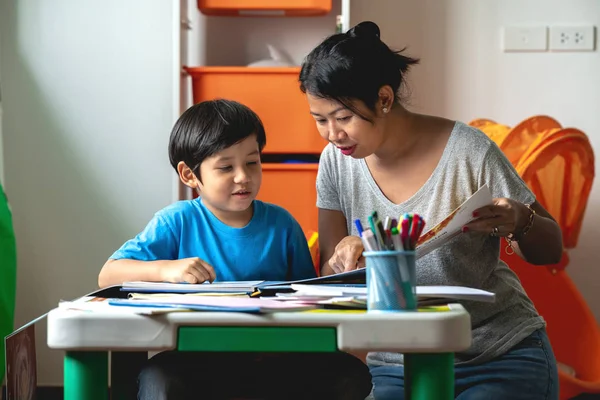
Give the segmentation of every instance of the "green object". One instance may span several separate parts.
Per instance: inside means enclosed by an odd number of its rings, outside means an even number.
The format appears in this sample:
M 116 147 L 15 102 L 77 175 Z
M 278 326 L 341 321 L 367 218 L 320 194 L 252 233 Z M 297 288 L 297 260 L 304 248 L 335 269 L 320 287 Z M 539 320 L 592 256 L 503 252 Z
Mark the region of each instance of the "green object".
M 16 288 L 16 243 L 12 221 L 12 217 L 7 198 L 0 184 L 0 336 L 1 340 L 0 349 L 0 382 L 2 382 L 5 374 L 5 342 L 4 338 L 13 331 Z
M 223 327 L 192 326 L 179 328 L 178 351 L 226 351 L 241 352 L 245 351 L 278 352 L 283 351 L 306 352 L 329 352 L 338 351 L 335 327 L 249 327 L 229 326 Z M 409 353 L 405 356 L 405 399 L 410 400 L 454 400 L 454 353 L 428 354 L 413 354 Z M 108 396 L 108 352 L 82 352 L 70 351 L 65 354 L 64 365 L 64 376 L 65 400 L 106 400 Z M 131 398 L 136 389 L 135 379 L 148 354 L 144 352 L 114 352 L 112 356 L 112 398 L 116 400 Z
M 65 354 L 64 361 L 64 400 L 108 400 L 108 352 L 79 352 L 69 351 Z
M 336 329 L 332 327 L 273 327 L 269 326 L 261 327 L 205 327 L 194 327 L 179 327 L 178 351 L 219 351 L 280 352 L 337 352 L 337 344 Z
M 405 376 L 405 398 L 408 400 L 454 400 L 454 353 L 441 353 L 439 354 L 404 354 Z

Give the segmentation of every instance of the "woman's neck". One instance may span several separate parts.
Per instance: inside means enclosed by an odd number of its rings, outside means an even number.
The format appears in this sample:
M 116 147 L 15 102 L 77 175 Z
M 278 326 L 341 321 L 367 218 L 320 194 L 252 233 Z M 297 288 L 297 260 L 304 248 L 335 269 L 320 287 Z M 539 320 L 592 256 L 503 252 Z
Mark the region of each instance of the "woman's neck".
M 396 165 L 404 159 L 410 158 L 410 156 L 419 145 L 423 139 L 419 127 L 420 123 L 418 114 L 412 113 L 400 105 L 395 105 L 392 109 L 390 113 L 386 118 L 384 135 L 384 139 L 380 147 L 372 156 L 377 165 L 391 167 Z

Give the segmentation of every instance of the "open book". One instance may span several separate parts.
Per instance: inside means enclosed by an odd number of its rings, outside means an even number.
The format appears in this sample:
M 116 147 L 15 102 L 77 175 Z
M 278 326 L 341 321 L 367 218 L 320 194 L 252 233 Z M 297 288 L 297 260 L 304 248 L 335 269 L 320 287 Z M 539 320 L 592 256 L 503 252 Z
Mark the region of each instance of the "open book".
M 417 258 L 421 257 L 440 247 L 455 237 L 462 232 L 462 227 L 470 222 L 474 219 L 473 212 L 482 207 L 492 204 L 492 196 L 486 183 L 477 191 L 439 223 L 430 229 L 418 239 L 416 250 L 417 254 Z

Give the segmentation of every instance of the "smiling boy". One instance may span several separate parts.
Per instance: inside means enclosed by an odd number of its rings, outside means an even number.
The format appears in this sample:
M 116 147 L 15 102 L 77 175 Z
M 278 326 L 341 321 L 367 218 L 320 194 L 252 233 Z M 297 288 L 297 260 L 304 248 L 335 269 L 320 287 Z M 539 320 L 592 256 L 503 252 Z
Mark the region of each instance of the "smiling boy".
M 185 111 L 174 126 L 169 143 L 170 161 L 183 183 L 197 192 L 199 196 L 193 200 L 179 201 L 157 212 L 144 230 L 117 250 L 105 264 L 99 275 L 99 286 L 104 287 L 134 280 L 199 283 L 207 281 L 264 280 L 292 280 L 310 278 L 316 275 L 306 240 L 299 223 L 284 208 L 256 200 L 262 179 L 261 152 L 266 142 L 265 132 L 259 117 L 247 107 L 229 100 L 214 100 L 197 104 Z
M 297 280 L 316 276 L 306 240 L 298 222 L 284 208 L 256 200 L 262 178 L 260 156 L 266 142 L 265 132 L 259 117 L 244 105 L 228 100 L 211 100 L 194 105 L 183 113 L 172 130 L 169 146 L 170 161 L 183 183 L 197 192 L 199 197 L 193 200 L 179 201 L 157 212 L 142 232 L 128 241 L 110 257 L 101 270 L 98 281 L 101 287 L 137 280 L 200 283 L 206 281 L 261 280 Z M 187 352 L 167 351 L 158 354 L 149 360 L 140 373 L 138 381 L 138 400 L 205 399 L 245 397 L 270 399 L 363 400 L 371 390 L 370 376 L 366 364 L 347 353 L 289 353 L 266 355 L 254 353 Z

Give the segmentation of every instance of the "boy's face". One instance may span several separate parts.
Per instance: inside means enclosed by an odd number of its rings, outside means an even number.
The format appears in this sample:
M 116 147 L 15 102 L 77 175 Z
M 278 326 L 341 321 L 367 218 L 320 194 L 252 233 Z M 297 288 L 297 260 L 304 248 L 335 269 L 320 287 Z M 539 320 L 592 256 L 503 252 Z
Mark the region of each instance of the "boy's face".
M 225 217 L 227 213 L 247 211 L 256 197 L 262 181 L 262 170 L 260 162 L 260 153 L 256 135 L 251 135 L 242 141 L 204 160 L 200 166 L 199 173 L 202 182 L 197 182 L 204 203 L 217 217 Z

